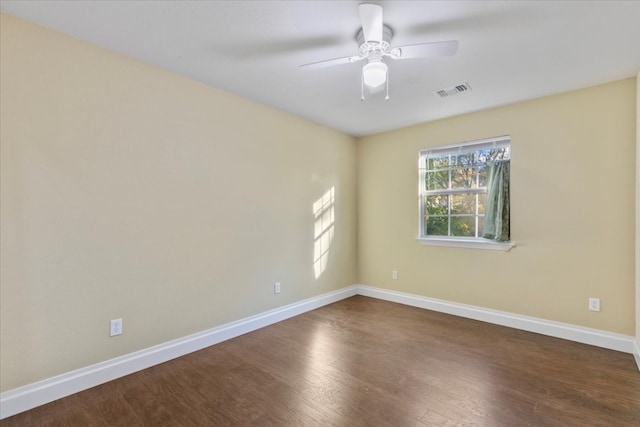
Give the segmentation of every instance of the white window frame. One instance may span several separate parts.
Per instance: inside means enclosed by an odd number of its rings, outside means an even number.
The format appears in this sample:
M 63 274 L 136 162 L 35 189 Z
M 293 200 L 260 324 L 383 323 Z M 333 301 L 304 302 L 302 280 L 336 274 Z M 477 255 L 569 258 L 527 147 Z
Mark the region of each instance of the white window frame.
M 418 162 L 419 188 L 418 200 L 419 223 L 418 228 L 419 232 L 417 240 L 421 245 L 456 247 L 497 250 L 507 251 L 515 246 L 515 242 L 511 241 L 507 242 L 497 242 L 489 239 L 478 237 L 427 236 L 425 232 L 425 222 L 423 217 L 425 210 L 424 204 L 426 192 L 425 185 L 426 177 L 425 158 L 431 155 L 437 155 L 452 154 L 489 148 L 511 147 L 511 139 L 509 135 L 505 135 L 497 137 L 465 142 L 458 144 L 430 148 L 426 148 L 419 150 Z M 454 189 L 451 193 L 456 193 Z

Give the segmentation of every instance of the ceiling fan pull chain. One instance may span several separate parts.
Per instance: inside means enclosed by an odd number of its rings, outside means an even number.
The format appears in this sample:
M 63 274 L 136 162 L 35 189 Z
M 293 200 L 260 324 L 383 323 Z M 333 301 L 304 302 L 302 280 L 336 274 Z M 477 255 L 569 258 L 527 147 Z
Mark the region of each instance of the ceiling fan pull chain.
M 389 99 L 389 75 L 387 72 L 386 87 L 386 94 L 385 101 L 388 101 Z
M 363 101 L 365 100 L 364 93 L 364 77 L 362 73 L 361 74 L 361 101 Z

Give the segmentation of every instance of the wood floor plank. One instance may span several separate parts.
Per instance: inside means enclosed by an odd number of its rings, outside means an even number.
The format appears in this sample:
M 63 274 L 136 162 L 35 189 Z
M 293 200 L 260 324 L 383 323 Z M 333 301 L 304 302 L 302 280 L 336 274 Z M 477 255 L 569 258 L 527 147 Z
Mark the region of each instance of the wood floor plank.
M 640 426 L 640 374 L 631 355 L 541 335 L 364 297 L 356 296 L 304 314 L 0 421 L 0 426 L 338 426 L 509 426 Z

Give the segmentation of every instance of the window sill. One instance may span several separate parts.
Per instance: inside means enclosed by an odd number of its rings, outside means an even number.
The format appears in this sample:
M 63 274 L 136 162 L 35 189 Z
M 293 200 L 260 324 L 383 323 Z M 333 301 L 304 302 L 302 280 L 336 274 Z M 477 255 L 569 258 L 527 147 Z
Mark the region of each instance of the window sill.
M 452 238 L 440 237 L 430 237 L 428 238 L 417 238 L 417 240 L 421 245 L 434 246 L 457 247 L 476 249 L 495 250 L 508 251 L 517 245 L 513 242 L 497 242 L 486 239 L 479 238 L 479 239 Z

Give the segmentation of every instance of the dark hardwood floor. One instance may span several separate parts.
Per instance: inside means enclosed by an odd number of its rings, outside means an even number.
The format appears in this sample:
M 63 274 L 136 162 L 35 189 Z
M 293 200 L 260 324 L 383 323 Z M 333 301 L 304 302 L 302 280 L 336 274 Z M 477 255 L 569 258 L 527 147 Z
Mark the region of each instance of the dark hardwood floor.
M 414 426 L 640 426 L 640 374 L 631 355 L 535 334 L 364 297 L 356 296 L 74 395 L 1 421 L 3 426 Z

